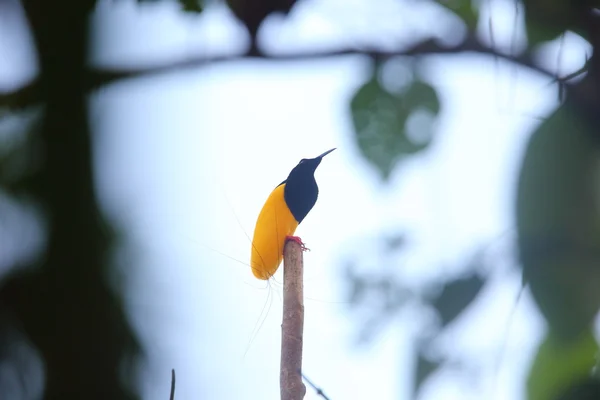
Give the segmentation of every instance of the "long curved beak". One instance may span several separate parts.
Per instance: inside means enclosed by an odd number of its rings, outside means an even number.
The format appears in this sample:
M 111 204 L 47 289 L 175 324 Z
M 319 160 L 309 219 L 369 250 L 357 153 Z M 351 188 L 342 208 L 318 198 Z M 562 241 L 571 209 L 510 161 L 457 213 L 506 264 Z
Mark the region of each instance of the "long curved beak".
M 336 149 L 337 148 L 333 148 L 325 152 L 317 157 L 315 158 L 322 158 Z

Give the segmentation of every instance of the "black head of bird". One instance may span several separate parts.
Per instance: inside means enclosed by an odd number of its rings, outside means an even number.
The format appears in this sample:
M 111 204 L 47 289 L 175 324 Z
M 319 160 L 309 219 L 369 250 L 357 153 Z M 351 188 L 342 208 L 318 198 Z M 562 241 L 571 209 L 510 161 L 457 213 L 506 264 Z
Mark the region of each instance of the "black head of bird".
M 300 223 L 314 206 L 318 197 L 318 187 L 314 175 L 316 169 L 322 161 L 323 157 L 332 152 L 336 148 L 333 148 L 314 158 L 304 159 L 300 160 L 297 166 L 293 168 L 285 182 L 286 184 L 284 193 L 285 201 L 287 205 L 297 222 Z

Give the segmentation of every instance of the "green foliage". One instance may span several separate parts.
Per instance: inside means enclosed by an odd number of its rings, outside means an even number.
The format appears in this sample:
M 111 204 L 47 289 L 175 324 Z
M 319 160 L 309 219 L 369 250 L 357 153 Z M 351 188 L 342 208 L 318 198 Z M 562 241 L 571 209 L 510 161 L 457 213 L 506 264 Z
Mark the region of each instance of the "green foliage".
M 599 349 L 590 329 L 600 307 L 600 269 L 597 258 L 600 253 L 600 220 L 598 182 L 600 174 L 599 120 L 589 117 L 589 109 L 596 110 L 598 106 L 594 101 L 582 108 L 582 102 L 567 98 L 566 102 L 534 132 L 528 145 L 520 173 L 516 200 L 518 241 L 524 280 L 530 286 L 532 295 L 550 329 L 549 335 L 540 348 L 530 372 L 528 387 L 529 400 L 554 400 L 589 376 Z M 440 107 L 435 88 L 417 79 L 413 79 L 395 92 L 380 75 L 387 62 L 377 61 L 376 66 L 352 97 L 350 107 L 356 142 L 365 160 L 376 168 L 385 181 L 402 160 L 427 148 L 434 136 L 432 132 L 420 131 L 428 140 L 416 142 L 408 127 L 409 117 L 419 109 L 426 110 L 434 117 L 438 115 Z M 380 289 L 384 298 L 390 297 L 387 290 L 397 290 L 405 295 L 422 300 L 428 309 L 436 311 L 441 323 L 436 335 L 442 332 L 477 298 L 487 280 L 475 273 L 464 278 L 448 278 L 436 296 L 424 296 L 404 286 L 388 273 L 379 278 L 354 277 L 356 283 L 352 299 L 356 305 L 366 299 L 365 294 Z M 525 10 L 525 28 L 529 41 L 528 54 L 538 44 L 557 39 L 568 30 L 589 39 L 591 8 L 600 6 L 597 1 L 526 0 L 514 3 L 517 16 Z M 416 359 L 415 394 L 427 379 L 446 364 L 443 359 L 431 359 L 424 350 L 430 341 L 426 340 L 425 345 L 419 344 Z M 469 0 L 450 0 L 438 2 L 461 19 L 470 31 L 476 30 L 479 18 L 476 2 Z M 595 381 L 583 388 L 598 392 L 599 384 Z M 381 307 L 373 312 L 379 322 L 386 307 Z M 588 82 L 586 93 L 594 100 L 593 85 Z M 392 310 L 397 313 L 410 303 L 410 299 Z M 594 67 L 588 60 L 578 75 Z M 382 279 L 392 282 L 383 290 Z M 571 399 L 585 398 L 574 395 Z
M 185 12 L 197 13 L 201 13 L 203 11 L 204 7 L 204 2 L 201 0 L 178 0 L 182 8 Z
M 205 6 L 205 0 L 176 0 L 179 4 L 184 12 L 188 12 L 196 14 L 200 13 L 204 10 Z M 161 0 L 137 0 L 138 3 L 155 3 Z
M 468 29 L 472 31 L 476 29 L 479 18 L 479 13 L 477 8 L 472 0 L 438 0 L 437 3 L 453 12 L 458 17 L 464 22 Z
M 436 310 L 440 318 L 442 326 L 446 326 L 456 318 L 477 296 L 483 287 L 485 282 L 478 274 L 475 273 L 470 276 L 453 280 L 446 283 L 440 293 L 431 300 L 431 304 Z
M 597 185 L 599 170 L 600 149 L 597 145 L 596 132 L 582 113 L 578 112 L 569 101 L 538 127 L 529 141 L 521 168 L 518 185 L 516 209 L 520 252 L 524 276 L 529 285 L 534 298 L 554 334 L 566 339 L 577 337 L 590 326 L 600 306 L 600 269 L 596 259 L 600 245 L 600 214 L 598 207 Z
M 555 400 L 595 400 L 600 399 L 600 381 L 596 378 L 592 377 L 588 377 L 581 380 L 576 384 L 570 385 L 568 389 L 560 396 Z
M 548 332 L 537 352 L 527 380 L 527 400 L 554 400 L 567 391 L 570 386 L 589 377 L 596 364 L 600 349 L 591 329 L 587 329 L 575 340 L 567 342 L 553 335 L 552 332 Z
M 114 236 L 100 217 L 92 185 L 91 160 L 85 96 L 83 74 L 68 74 L 73 71 L 82 71 L 85 53 L 85 19 L 94 2 L 58 10 L 39 0 L 23 1 L 29 16 L 41 62 L 43 93 L 36 84 L 3 99 L 2 106 L 18 109 L 44 96 L 48 112 L 39 135 L 33 133 L 0 143 L 0 184 L 13 193 L 32 192 L 50 214 L 48 249 L 44 265 L 31 274 L 13 274 L 3 283 L 0 301 L 14 317 L 48 369 L 50 399 L 67 390 L 117 393 L 110 398 L 135 398 L 119 380 L 116 372 L 126 356 L 139 354 L 139 347 L 124 315 L 122 303 L 103 278 L 109 274 L 106 262 Z M 600 218 L 597 183 L 600 172 L 597 122 L 587 120 L 583 113 L 576 112 L 582 105 L 568 101 L 532 134 L 520 173 L 516 205 L 518 238 L 524 278 L 550 329 L 530 369 L 527 387 L 529 400 L 553 400 L 583 380 L 588 379 L 600 350 L 590 328 L 600 306 L 600 270 L 597 259 L 600 248 Z M 427 149 L 435 137 L 434 124 L 441 108 L 436 89 L 413 75 L 396 91 L 382 77 L 382 72 L 393 60 L 377 62 L 364 84 L 356 90 L 349 104 L 357 146 L 367 162 L 374 166 L 385 182 L 402 161 Z M 399 261 L 392 256 L 407 248 L 404 234 L 383 238 L 383 257 L 374 261 L 392 268 L 380 274 L 357 274 L 352 266 L 348 268 L 349 294 L 351 306 L 372 305 L 361 337 L 369 338 L 382 323 L 414 303 L 439 317 L 440 324 L 417 344 L 414 391 L 417 395 L 424 382 L 448 364 L 444 358 L 433 359 L 426 350 L 476 300 L 487 280 L 475 272 L 480 261 L 470 263 L 466 277 L 445 277 L 443 282 L 429 282 L 421 288 L 408 287 L 394 272 Z M 569 30 L 588 38 L 590 8 L 600 6 L 599 1 L 525 0 L 513 4 L 524 12 L 530 53 L 533 47 L 559 37 Z M 296 0 L 226 0 L 227 5 L 255 39 L 262 22 L 272 13 L 289 13 Z M 478 26 L 480 2 L 473 0 L 441 0 L 437 2 L 460 18 L 472 34 Z M 177 0 L 183 11 L 198 14 L 205 8 L 206 0 Z M 10 347 L 10 341 L 0 339 L 0 353 Z M 61 36 L 61 24 L 68 27 L 70 38 Z
M 597 184 L 600 171 L 600 147 L 598 143 L 596 123 L 575 107 L 572 99 L 567 98 L 565 103 L 535 130 L 528 144 L 519 177 L 517 197 L 517 227 L 523 276 L 530 287 L 533 297 L 549 326 L 549 331 L 539 350 L 530 370 L 528 384 L 528 400 L 554 400 L 569 388 L 588 377 L 598 355 L 598 345 L 592 333 L 591 327 L 600 307 L 600 269 L 597 258 L 600 250 L 600 216 Z
M 585 27 L 582 23 L 583 7 L 587 6 L 584 2 L 578 1 L 550 0 L 522 0 L 525 11 L 526 27 L 527 35 L 530 45 L 536 45 L 542 42 L 554 40 L 564 33 L 565 31 L 570 30 L 582 36 L 586 37 L 586 31 Z
M 435 343 L 436 339 L 474 302 L 484 286 L 487 280 L 478 274 L 484 263 L 481 251 L 476 252 L 464 269 L 466 276 L 453 276 L 445 278 L 440 287 L 439 282 L 429 282 L 418 288 L 409 287 L 397 274 L 399 262 L 397 257 L 407 251 L 403 234 L 383 236 L 381 241 L 376 242 L 384 246 L 378 247 L 376 253 L 366 259 L 378 266 L 386 265 L 385 269 L 378 273 L 358 272 L 356 257 L 349 263 L 345 271 L 347 280 L 350 284 L 348 295 L 350 306 L 354 311 L 367 307 L 367 315 L 359 336 L 361 343 L 371 340 L 384 323 L 388 322 L 408 308 L 419 304 L 419 308 L 426 315 L 434 313 L 440 317 L 441 323 L 428 329 L 427 333 L 420 334 L 415 343 L 416 350 L 415 357 L 416 369 L 414 375 L 413 388 L 415 396 L 419 392 L 423 384 L 438 371 L 448 367 L 448 361 L 443 357 L 431 357 L 429 350 Z
M 362 329 L 359 335 L 359 342 L 367 342 L 376 334 L 381 325 L 390 319 L 390 316 L 394 315 L 402 310 L 406 303 L 412 296 L 411 292 L 392 274 L 370 275 L 365 275 L 357 274 L 354 270 L 354 264 L 350 264 L 346 269 L 347 279 L 351 284 L 349 295 L 348 295 L 351 308 L 356 308 L 364 304 L 377 304 L 371 306 L 367 320 L 363 325 Z
M 417 395 L 419 391 L 428 378 L 441 367 L 441 363 L 439 361 L 435 361 L 424 355 L 421 348 L 417 353 L 416 367 L 415 371 L 413 389 L 413 395 Z
M 376 167 L 383 179 L 387 180 L 397 164 L 407 156 L 415 154 L 427 148 L 434 136 L 433 126 L 422 126 L 418 131 L 420 138 L 410 134 L 409 118 L 419 111 L 427 111 L 433 120 L 440 111 L 440 103 L 435 89 L 425 82 L 415 79 L 397 93 L 392 92 L 384 87 L 378 77 L 379 65 L 368 80 L 354 94 L 350 104 L 351 114 L 358 146 L 366 160 Z

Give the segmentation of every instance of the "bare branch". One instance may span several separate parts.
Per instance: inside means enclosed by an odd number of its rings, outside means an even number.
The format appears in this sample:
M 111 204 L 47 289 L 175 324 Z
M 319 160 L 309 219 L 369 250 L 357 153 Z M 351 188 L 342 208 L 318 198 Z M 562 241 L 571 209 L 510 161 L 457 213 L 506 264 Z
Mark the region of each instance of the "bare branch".
M 256 59 L 276 62 L 289 62 L 332 58 L 355 55 L 360 55 L 382 60 L 397 56 L 408 56 L 412 57 L 469 53 L 478 53 L 492 56 L 498 59 L 503 59 L 547 76 L 555 80 L 560 80 L 554 73 L 535 63 L 530 52 L 514 55 L 503 54 L 491 47 L 484 45 L 474 36 L 467 36 L 460 44 L 447 46 L 432 38 L 418 42 L 403 49 L 391 50 L 384 50 L 366 47 L 360 48 L 346 48 L 334 50 L 303 51 L 274 54 L 256 51 L 239 54 L 212 57 L 200 56 L 192 56 L 182 60 L 153 65 L 128 68 L 98 67 L 90 67 L 87 83 L 88 89 L 93 90 L 114 82 L 125 79 L 149 76 L 158 74 L 198 68 L 214 63 L 233 62 L 252 59 Z M 41 97 L 38 82 L 33 81 L 15 91 L 6 93 L 0 93 L 0 107 L 22 108 L 39 102 Z
M 0 92 L 0 108 L 22 109 L 40 102 L 41 100 L 39 84 L 39 80 L 35 79 L 15 90 L 10 92 Z
M 291 62 L 307 60 L 317 60 L 347 56 L 363 56 L 383 60 L 398 56 L 418 57 L 436 55 L 447 55 L 469 53 L 475 53 L 492 56 L 496 59 L 502 59 L 529 69 L 551 78 L 555 82 L 564 82 L 565 78 L 561 78 L 549 70 L 535 63 L 530 51 L 515 55 L 504 54 L 482 43 L 474 36 L 470 34 L 459 44 L 447 46 L 432 38 L 415 43 L 403 49 L 391 50 L 384 50 L 366 47 L 358 48 L 346 48 L 329 50 L 290 52 L 275 54 L 255 51 L 239 54 L 211 57 L 197 55 L 181 60 L 152 65 L 127 68 L 113 67 L 90 67 L 87 79 L 88 90 L 95 90 L 105 85 L 125 79 L 143 77 L 172 72 L 200 68 L 207 65 L 216 63 L 235 62 L 246 60 L 262 60 L 274 62 Z M 22 108 L 39 102 L 41 97 L 38 82 L 33 81 L 25 86 L 15 91 L 7 93 L 0 93 L 0 107 Z
M 90 88 L 94 89 L 121 79 L 131 78 L 182 70 L 198 68 L 212 63 L 225 62 L 232 62 L 250 59 L 259 59 L 277 62 L 285 62 L 332 58 L 353 55 L 361 55 L 379 59 L 386 59 L 397 56 L 420 56 L 467 53 L 476 53 L 488 55 L 503 59 L 530 69 L 556 80 L 556 75 L 550 71 L 536 64 L 528 51 L 518 55 L 510 55 L 501 53 L 490 47 L 484 45 L 473 36 L 469 36 L 459 44 L 449 46 L 445 46 L 435 39 L 428 39 L 414 44 L 406 48 L 390 51 L 365 48 L 347 48 L 334 50 L 290 52 L 277 54 L 261 53 L 231 55 L 214 57 L 194 56 L 179 61 L 138 68 L 97 68 L 91 71 Z
M 303 400 L 307 389 L 302 381 L 301 371 L 302 359 L 304 314 L 303 295 L 303 262 L 302 247 L 296 241 L 287 241 L 284 247 L 284 271 L 283 308 L 280 377 L 280 386 L 281 400 Z

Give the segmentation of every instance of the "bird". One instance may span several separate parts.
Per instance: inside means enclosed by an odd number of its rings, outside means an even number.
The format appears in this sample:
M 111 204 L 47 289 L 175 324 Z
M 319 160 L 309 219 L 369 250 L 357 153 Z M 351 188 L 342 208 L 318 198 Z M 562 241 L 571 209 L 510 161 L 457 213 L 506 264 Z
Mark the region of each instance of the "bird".
M 274 189 L 268 197 L 257 218 L 252 241 L 251 256 L 251 267 L 253 275 L 257 278 L 263 280 L 268 280 L 274 275 L 282 261 L 284 246 L 287 240 L 293 240 L 300 244 L 303 250 L 307 250 L 299 236 L 293 236 L 298 226 L 304 219 L 316 203 L 319 191 L 314 175 L 323 158 L 337 148 L 333 148 L 314 158 L 301 159 L 299 163 L 293 168 L 286 179 L 278 185 Z

